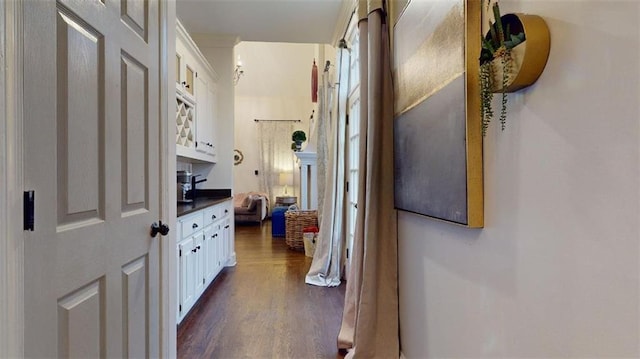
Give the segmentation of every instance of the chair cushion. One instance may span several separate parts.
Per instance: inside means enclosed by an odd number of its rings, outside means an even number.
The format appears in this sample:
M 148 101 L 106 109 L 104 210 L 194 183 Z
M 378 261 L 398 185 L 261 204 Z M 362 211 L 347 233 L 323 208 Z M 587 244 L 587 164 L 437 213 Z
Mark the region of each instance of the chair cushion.
M 251 195 L 246 195 L 241 203 L 240 207 L 249 207 L 250 203 L 251 204 L 252 197 Z
M 246 198 L 249 198 L 249 203 L 247 207 L 248 211 L 255 211 L 259 202 L 260 202 L 261 196 L 257 195 L 251 195 Z
M 255 215 L 256 213 L 256 211 L 254 210 L 250 210 L 246 207 L 237 207 L 234 209 L 235 215 Z

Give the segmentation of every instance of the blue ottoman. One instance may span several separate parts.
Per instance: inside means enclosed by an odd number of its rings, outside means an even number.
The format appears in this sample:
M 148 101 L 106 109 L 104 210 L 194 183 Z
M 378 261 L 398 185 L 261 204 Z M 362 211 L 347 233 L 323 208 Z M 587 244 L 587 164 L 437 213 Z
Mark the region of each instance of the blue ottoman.
M 275 207 L 272 212 L 272 237 L 285 237 L 286 234 L 285 217 L 284 215 L 288 208 L 283 206 L 284 207 Z

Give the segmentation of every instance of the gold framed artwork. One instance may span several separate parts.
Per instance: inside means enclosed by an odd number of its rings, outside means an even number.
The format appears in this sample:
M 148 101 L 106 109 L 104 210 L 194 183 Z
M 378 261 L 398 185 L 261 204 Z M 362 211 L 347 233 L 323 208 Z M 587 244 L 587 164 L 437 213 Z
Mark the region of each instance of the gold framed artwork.
M 481 5 L 479 0 L 450 0 L 428 1 L 412 0 L 399 10 L 393 34 L 395 104 L 394 133 L 395 208 L 470 227 L 483 227 L 483 196 L 482 139 L 479 91 L 479 63 L 481 28 Z

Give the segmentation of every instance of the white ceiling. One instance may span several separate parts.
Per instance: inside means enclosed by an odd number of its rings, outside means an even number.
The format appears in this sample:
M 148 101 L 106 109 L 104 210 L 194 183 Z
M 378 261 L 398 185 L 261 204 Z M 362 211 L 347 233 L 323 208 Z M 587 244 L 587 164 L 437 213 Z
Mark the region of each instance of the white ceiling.
M 202 33 L 221 35 L 238 36 L 243 41 L 285 42 L 302 43 L 331 43 L 342 6 L 343 0 L 177 0 L 177 16 L 190 34 Z

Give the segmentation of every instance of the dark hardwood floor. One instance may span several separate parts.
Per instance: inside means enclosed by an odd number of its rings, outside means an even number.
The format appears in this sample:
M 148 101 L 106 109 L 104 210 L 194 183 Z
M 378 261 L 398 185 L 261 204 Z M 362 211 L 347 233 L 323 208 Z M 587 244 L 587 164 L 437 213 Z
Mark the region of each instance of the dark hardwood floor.
M 336 340 L 341 320 L 344 299 L 345 283 L 336 288 L 323 288 L 304 284 L 304 278 L 311 263 L 311 258 L 306 257 L 303 252 L 289 250 L 282 238 L 271 238 L 271 222 L 265 221 L 262 226 L 236 226 L 235 239 L 238 266 L 224 269 L 207 290 L 178 328 L 178 358 L 342 358 L 337 349 Z

